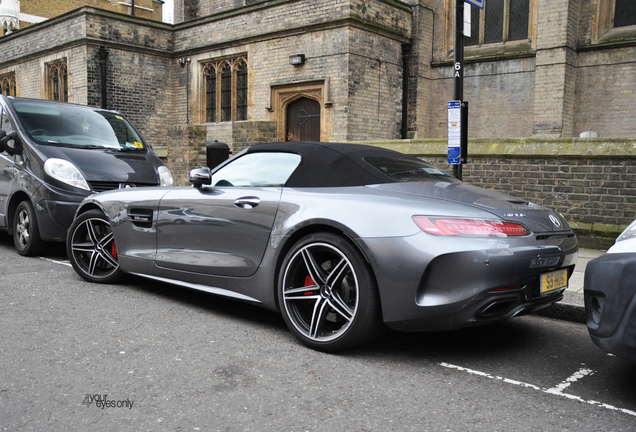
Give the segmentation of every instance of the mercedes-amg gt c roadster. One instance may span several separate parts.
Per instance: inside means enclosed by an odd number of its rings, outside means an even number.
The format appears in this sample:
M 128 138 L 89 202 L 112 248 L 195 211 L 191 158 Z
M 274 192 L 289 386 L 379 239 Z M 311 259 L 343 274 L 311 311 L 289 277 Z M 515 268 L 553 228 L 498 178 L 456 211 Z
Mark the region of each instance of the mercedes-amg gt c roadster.
M 365 145 L 306 142 L 255 144 L 212 170 L 204 166 L 190 172 L 192 187 L 134 188 L 99 193 L 84 199 L 68 232 L 67 251 L 75 271 L 90 282 L 114 283 L 125 273 L 233 298 L 281 312 L 291 332 L 305 345 L 324 351 L 338 351 L 369 343 L 387 327 L 403 331 L 439 331 L 495 322 L 541 309 L 561 299 L 578 256 L 578 241 L 562 215 L 527 201 L 465 184 L 420 159 L 385 149 Z

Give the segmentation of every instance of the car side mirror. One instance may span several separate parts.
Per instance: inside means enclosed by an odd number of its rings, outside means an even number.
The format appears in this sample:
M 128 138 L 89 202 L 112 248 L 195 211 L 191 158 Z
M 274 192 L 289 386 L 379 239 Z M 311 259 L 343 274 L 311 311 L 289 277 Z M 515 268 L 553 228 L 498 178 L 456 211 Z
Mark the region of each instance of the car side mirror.
M 207 167 L 198 167 L 190 171 L 189 180 L 191 184 L 195 187 L 200 187 L 204 185 L 211 185 L 212 181 L 211 170 Z
M 23 149 L 22 142 L 18 135 L 16 131 L 10 132 L 8 135 L 3 129 L 0 134 L 0 151 L 5 151 L 12 156 L 16 154 L 20 154 Z M 8 142 L 12 140 L 14 141 L 13 146 L 9 146 Z

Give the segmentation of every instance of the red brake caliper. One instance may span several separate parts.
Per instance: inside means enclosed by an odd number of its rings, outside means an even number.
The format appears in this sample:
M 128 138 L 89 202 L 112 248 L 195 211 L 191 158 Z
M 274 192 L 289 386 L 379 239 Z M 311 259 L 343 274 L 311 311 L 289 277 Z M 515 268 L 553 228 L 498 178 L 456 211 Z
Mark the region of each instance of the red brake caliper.
M 314 281 L 313 280 L 310 276 L 311 275 L 307 275 L 305 279 L 305 281 L 304 286 L 306 287 L 315 285 Z M 305 292 L 304 295 L 309 296 L 309 295 L 313 295 L 315 293 L 312 291 L 307 291 L 309 292 Z
M 113 257 L 113 258 L 117 259 L 117 250 L 116 246 L 114 242 L 112 242 L 111 247 L 111 254 Z

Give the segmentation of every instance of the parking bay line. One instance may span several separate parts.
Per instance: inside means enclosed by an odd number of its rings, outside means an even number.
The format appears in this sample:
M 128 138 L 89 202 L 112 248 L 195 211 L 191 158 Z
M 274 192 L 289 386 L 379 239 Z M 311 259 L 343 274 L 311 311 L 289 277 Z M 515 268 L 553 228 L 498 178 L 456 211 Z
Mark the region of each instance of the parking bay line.
M 58 264 L 64 265 L 67 266 L 72 267 L 72 265 L 70 263 L 70 261 L 63 261 L 55 260 L 43 257 L 40 257 L 40 259 Z
M 594 373 L 591 369 L 582 368 L 557 386 L 549 389 L 543 389 L 534 385 L 502 377 L 491 375 L 487 373 L 459 366 L 441 362 L 439 365 L 446 368 L 453 369 L 479 376 L 491 379 L 505 382 L 511 384 L 540 391 L 546 393 L 565 397 L 574 400 L 592 405 L 596 405 L 610 410 L 617 411 L 636 417 L 636 412 L 626 409 L 618 408 L 608 404 L 590 400 L 586 400 L 581 397 L 562 392 L 573 383 L 586 376 Z

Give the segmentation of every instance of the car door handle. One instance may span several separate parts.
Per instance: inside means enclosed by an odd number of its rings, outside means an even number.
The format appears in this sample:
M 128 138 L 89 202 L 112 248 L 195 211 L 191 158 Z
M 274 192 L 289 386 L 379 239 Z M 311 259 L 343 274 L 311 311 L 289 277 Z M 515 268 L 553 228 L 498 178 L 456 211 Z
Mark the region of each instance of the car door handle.
M 257 197 L 244 197 L 237 199 L 234 203 L 234 205 L 240 208 L 246 209 L 250 209 L 255 207 L 260 203 L 260 199 Z

